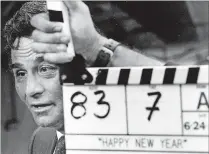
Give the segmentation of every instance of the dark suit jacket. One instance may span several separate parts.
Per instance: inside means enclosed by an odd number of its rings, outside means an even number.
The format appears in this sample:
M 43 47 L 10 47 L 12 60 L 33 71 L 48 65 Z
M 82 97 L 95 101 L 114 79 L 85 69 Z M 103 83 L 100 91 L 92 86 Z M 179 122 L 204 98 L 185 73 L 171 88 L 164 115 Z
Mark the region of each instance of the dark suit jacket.
M 56 130 L 51 128 L 46 128 L 40 127 L 35 130 L 31 139 L 31 141 L 29 147 L 29 154 L 53 154 L 56 145 L 57 139 Z

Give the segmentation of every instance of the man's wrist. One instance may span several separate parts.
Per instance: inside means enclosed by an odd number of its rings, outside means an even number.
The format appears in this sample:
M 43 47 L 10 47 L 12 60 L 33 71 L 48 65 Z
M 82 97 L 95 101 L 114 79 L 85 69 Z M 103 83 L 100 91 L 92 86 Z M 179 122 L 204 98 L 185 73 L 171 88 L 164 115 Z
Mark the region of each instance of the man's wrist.
M 96 60 L 101 48 L 104 46 L 108 39 L 106 37 L 99 35 L 98 36 L 98 37 L 97 41 L 95 41 L 94 45 L 89 48 L 87 52 L 89 52 L 86 54 L 90 53 L 92 54 L 88 57 L 85 57 L 87 61 L 87 66 L 92 66 Z
M 117 47 L 121 45 L 121 43 L 116 41 L 112 39 L 106 39 L 106 37 L 103 43 L 103 45 L 99 50 L 99 52 L 93 65 L 91 66 L 94 67 L 106 67 L 111 60 L 115 50 L 116 50 Z
M 165 64 L 165 63 L 156 59 L 149 57 L 146 56 L 140 53 L 134 51 L 123 45 L 119 45 L 114 52 L 113 56 L 112 56 L 111 60 L 108 64 L 107 66 L 110 67 L 130 67 L 147 66 L 164 66 Z
M 108 64 L 107 67 L 124 67 L 122 66 L 126 65 L 126 63 L 127 61 L 120 62 L 122 61 L 120 60 L 124 58 L 121 57 L 127 57 L 128 55 L 126 51 L 124 51 L 124 48 L 126 48 L 122 45 L 121 45 L 117 47 L 114 52 L 113 57 L 112 55 L 111 59 Z M 129 61 L 127 67 L 128 65 L 129 67 L 130 63 Z

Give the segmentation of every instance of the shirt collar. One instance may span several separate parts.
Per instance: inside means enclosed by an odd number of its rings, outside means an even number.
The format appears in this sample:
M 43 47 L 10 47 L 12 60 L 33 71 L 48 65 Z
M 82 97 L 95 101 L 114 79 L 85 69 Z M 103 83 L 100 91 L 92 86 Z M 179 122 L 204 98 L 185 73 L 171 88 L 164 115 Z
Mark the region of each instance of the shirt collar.
M 61 136 L 65 135 L 60 132 L 56 130 L 56 132 L 58 140 L 61 138 L 59 137 L 63 137 Z

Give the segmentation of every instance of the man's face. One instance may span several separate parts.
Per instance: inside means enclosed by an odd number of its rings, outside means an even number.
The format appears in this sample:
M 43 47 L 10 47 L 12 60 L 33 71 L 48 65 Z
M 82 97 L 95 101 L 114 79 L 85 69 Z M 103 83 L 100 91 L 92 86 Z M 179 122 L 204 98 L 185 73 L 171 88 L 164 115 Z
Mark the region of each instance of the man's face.
M 27 106 L 31 112 L 35 121 L 39 125 L 43 126 L 54 127 L 57 129 L 63 129 L 63 117 L 62 94 L 62 88 L 60 84 L 59 69 L 58 65 L 47 63 L 49 62 L 44 61 L 41 54 L 34 53 L 30 47 L 32 40 L 28 38 L 21 38 L 19 44 L 19 49 L 11 51 L 12 65 L 13 72 L 15 77 L 15 84 L 17 92 L 21 99 Z M 16 40 L 14 44 L 18 42 Z

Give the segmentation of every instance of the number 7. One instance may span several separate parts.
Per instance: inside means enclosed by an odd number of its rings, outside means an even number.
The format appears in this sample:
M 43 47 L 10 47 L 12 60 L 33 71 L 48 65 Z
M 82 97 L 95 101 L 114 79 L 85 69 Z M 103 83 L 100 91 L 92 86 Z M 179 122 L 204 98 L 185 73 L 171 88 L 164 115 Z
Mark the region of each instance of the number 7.
M 157 97 L 152 107 L 146 107 L 146 110 L 150 110 L 150 114 L 149 114 L 148 119 L 150 122 L 151 118 L 153 111 L 157 110 L 158 112 L 159 110 L 158 106 L 157 108 L 156 106 L 158 102 L 161 97 L 161 93 L 159 92 L 152 92 L 147 94 L 149 95 L 147 96 L 157 95 Z

